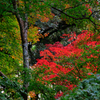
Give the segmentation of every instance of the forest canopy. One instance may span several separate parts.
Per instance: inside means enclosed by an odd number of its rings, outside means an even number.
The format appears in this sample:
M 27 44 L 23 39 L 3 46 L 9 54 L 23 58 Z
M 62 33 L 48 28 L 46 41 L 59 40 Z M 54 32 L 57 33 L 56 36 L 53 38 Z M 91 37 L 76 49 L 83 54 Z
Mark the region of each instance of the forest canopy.
M 87 79 L 88 82 L 96 76 L 97 80 L 95 81 L 95 85 L 97 81 L 98 87 L 99 87 L 98 79 L 100 73 L 99 69 L 100 65 L 99 59 L 100 51 L 100 1 L 98 0 L 57 0 L 2 0 L 0 3 L 0 62 L 0 99 L 3 100 L 54 100 L 58 99 L 65 100 L 72 100 L 75 96 L 75 100 L 79 100 L 76 98 L 80 95 L 73 92 L 79 89 L 79 84 L 84 84 L 84 79 Z M 83 96 L 80 94 L 81 99 L 87 98 L 91 94 L 90 92 Z M 91 95 L 91 99 L 95 99 L 99 100 L 100 98 L 94 92 L 95 98 Z M 91 89 L 95 90 L 99 95 L 100 93 L 95 88 L 90 85 Z M 79 91 L 81 92 L 85 89 L 84 85 Z M 74 93 L 73 98 L 69 97 Z

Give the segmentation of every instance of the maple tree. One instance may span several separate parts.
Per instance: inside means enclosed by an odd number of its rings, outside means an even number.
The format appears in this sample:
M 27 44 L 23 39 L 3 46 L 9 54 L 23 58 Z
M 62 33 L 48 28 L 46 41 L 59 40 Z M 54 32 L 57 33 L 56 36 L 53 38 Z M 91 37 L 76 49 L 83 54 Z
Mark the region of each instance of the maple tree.
M 8 75 L 6 76 L 2 73 L 5 73 L 5 69 L 2 67 L 0 73 L 0 85 L 9 92 L 10 91 L 11 94 L 8 93 L 8 97 L 9 99 L 9 94 L 12 99 L 19 97 L 17 98 L 21 99 L 19 98 L 26 100 L 28 99 L 28 92 L 33 99 L 38 93 L 42 93 L 43 94 L 43 98 L 45 98 L 49 100 L 50 98 L 54 99 L 54 97 L 55 92 L 58 92 L 57 96 L 55 98 L 56 98 L 63 95 L 63 94 L 64 93 L 59 91 L 62 90 L 57 88 L 56 85 L 61 85 L 68 88 L 70 91 L 75 85 L 76 87 L 77 82 L 82 79 L 85 77 L 86 78 L 85 74 L 87 75 L 86 73 L 91 71 L 95 73 L 97 72 L 98 66 L 98 60 L 99 58 L 95 54 L 99 54 L 98 50 L 99 39 L 96 37 L 100 35 L 97 34 L 99 26 L 99 21 L 94 17 L 95 13 L 99 13 L 99 10 L 97 10 L 99 6 L 99 2 L 96 0 L 75 0 L 74 2 L 69 0 L 68 1 L 64 0 L 61 1 L 57 0 L 43 0 L 45 1 L 37 0 L 4 0 L 0 1 L 0 2 L 0 9 L 1 7 L 0 15 L 0 19 L 2 22 L 0 23 L 1 27 L 0 28 L 0 32 L 3 33 L 0 37 L 0 41 L 5 44 L 10 43 L 5 46 L 0 47 L 0 53 L 2 54 L 2 58 L 1 58 L 3 63 L 0 63 L 3 67 L 4 66 L 6 60 L 6 67 L 10 66 L 11 67 L 6 70 L 10 73 L 10 72 L 14 72 L 14 68 L 12 71 L 11 69 L 15 67 L 16 71 L 20 71 L 18 69 L 18 67 L 13 66 L 19 64 L 19 61 L 22 61 L 18 55 L 21 50 L 20 45 L 22 41 L 23 57 L 23 65 L 22 70 L 20 70 L 21 76 L 20 74 L 18 78 L 12 77 L 14 81 L 10 81 L 8 77 L 10 76 Z M 68 36 L 68 33 L 67 35 L 70 39 L 68 40 L 70 44 L 64 47 L 63 45 L 58 42 L 53 45 L 52 44 L 48 45 L 46 45 L 47 50 L 42 51 L 41 50 L 40 55 L 45 57 L 38 59 L 37 64 L 36 64 L 31 67 L 35 68 L 31 71 L 29 68 L 29 60 L 28 45 L 28 41 L 32 41 L 32 37 L 34 37 L 34 43 L 38 41 L 37 39 L 41 37 L 45 38 L 46 37 L 53 33 L 58 31 L 58 29 L 62 30 L 68 28 L 69 26 L 73 26 L 74 25 L 77 27 L 82 31 L 84 29 L 88 29 L 89 31 L 83 31 L 81 35 L 77 36 L 75 33 Z M 38 34 L 40 35 L 39 37 L 35 34 L 39 32 L 38 31 L 39 27 L 34 27 L 34 23 L 35 23 L 37 19 L 39 19 L 43 22 L 47 22 L 51 19 L 52 19 L 54 15 L 59 16 L 59 17 L 64 24 L 60 24 L 50 33 L 46 30 L 51 29 L 53 29 L 49 27 L 48 29 L 44 30 L 43 34 Z M 52 88 L 50 89 L 47 83 L 48 81 L 51 85 L 51 83 L 56 84 L 54 88 L 56 88 L 55 91 Z M 12 25 L 18 26 L 19 24 L 19 27 L 15 30 L 19 31 L 20 28 L 20 32 L 14 32 L 14 29 Z M 70 79 L 74 79 L 76 83 L 72 84 Z M 10 23 L 16 18 L 18 20 L 15 20 L 16 25 L 14 23 Z M 9 57 L 14 60 L 15 64 L 13 65 L 13 60 L 8 60 Z M 15 49 L 17 49 L 17 45 L 20 48 L 18 52 Z M 10 48 L 14 46 L 16 47 L 13 52 L 12 48 Z M 65 80 L 66 76 L 72 76 Z M 3 96 L 6 98 L 6 90 Z M 90 30 L 94 31 L 95 35 L 91 32 L 90 33 Z M 42 80 L 37 77 L 40 77 L 43 76 Z M 84 48 L 85 43 L 88 47 Z M 85 68 L 88 69 L 85 73 Z M 4 25 L 4 26 L 2 30 L 2 25 Z M 15 36 L 13 36 L 13 33 L 15 33 Z M 95 49 L 98 52 L 94 52 Z M 96 59 L 96 63 L 93 61 Z M 92 60 L 92 63 L 88 62 Z M 66 86 L 65 82 L 68 83 Z M 27 37 L 27 33 L 28 35 L 30 37 Z M 61 91 L 67 91 L 65 90 L 61 89 L 63 90 Z M 21 41 L 17 41 L 17 39 L 19 40 Z M 83 61 L 83 63 L 79 63 Z M 4 37 L 5 41 L 3 39 Z M 83 60 L 86 59 L 86 61 Z M 9 25 L 6 24 L 8 23 Z M 62 37 L 63 38 L 64 34 Z M 81 58 L 83 57 L 84 59 Z M 84 64 L 85 66 L 82 65 Z M 76 76 L 73 75 L 75 74 Z
M 69 90 L 73 90 L 72 89 L 77 86 L 76 85 L 79 81 L 85 78 L 92 73 L 98 73 L 100 69 L 99 68 L 99 56 L 96 55 L 100 55 L 99 49 L 100 43 L 99 38 L 98 40 L 99 34 L 95 34 L 86 30 L 84 30 L 81 34 L 76 37 L 76 34 L 74 33 L 71 35 L 69 40 L 67 41 L 71 41 L 75 38 L 77 39 L 66 46 L 64 46 L 58 42 L 52 45 L 53 44 L 46 44 L 46 48 L 48 49 L 40 52 L 40 56 L 42 56 L 42 58 L 37 60 L 37 63 L 34 67 L 36 66 L 36 69 L 41 69 L 41 71 L 45 74 L 41 74 L 40 72 L 40 76 L 43 77 L 37 80 L 42 81 L 46 84 L 48 83 L 48 81 L 56 87 L 56 85 L 59 85 L 67 87 Z M 59 92 L 56 96 L 56 98 L 63 95 L 62 91 L 60 95 Z M 68 35 L 67 33 L 66 36 Z M 63 92 L 63 89 L 62 90 Z

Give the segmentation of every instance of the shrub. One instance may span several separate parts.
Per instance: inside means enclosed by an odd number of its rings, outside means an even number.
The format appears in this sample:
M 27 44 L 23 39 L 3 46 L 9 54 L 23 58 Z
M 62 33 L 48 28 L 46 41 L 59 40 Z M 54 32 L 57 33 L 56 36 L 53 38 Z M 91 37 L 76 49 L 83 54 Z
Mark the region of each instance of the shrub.
M 70 93 L 66 95 L 66 96 L 61 98 L 61 100 L 100 100 L 100 74 L 92 75 L 94 74 L 90 75 L 90 78 L 86 79 L 79 83 L 78 87 L 76 88 L 72 91 L 70 91 Z

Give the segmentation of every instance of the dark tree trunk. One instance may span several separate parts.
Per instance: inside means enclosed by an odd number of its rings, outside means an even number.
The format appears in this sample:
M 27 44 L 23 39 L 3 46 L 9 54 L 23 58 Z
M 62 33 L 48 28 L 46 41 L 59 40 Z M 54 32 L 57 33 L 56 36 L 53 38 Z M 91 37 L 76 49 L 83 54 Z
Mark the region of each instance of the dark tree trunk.
M 17 19 L 19 23 L 21 35 L 22 44 L 23 54 L 23 62 L 24 68 L 29 68 L 29 60 L 28 47 L 27 34 L 28 27 L 27 16 L 25 14 L 26 17 L 24 22 L 23 19 L 17 16 Z
M 23 64 L 24 68 L 29 68 L 29 60 L 28 47 L 27 34 L 28 26 L 27 17 L 25 14 L 25 21 L 21 18 L 19 17 L 21 16 L 16 16 L 19 23 L 21 36 L 22 43 L 23 55 Z M 24 100 L 27 100 L 27 94 L 28 82 L 26 80 L 29 73 L 25 72 L 24 73 L 24 82 L 23 87 L 25 87 L 25 92 L 27 93 L 23 95 Z
M 14 0 L 11 2 L 13 3 L 13 7 L 15 11 L 15 13 L 14 13 L 16 17 L 19 24 L 20 29 L 20 33 L 22 42 L 23 56 L 23 67 L 25 68 L 29 68 L 29 60 L 28 47 L 27 35 L 28 27 L 28 19 L 27 14 L 24 14 L 23 19 L 19 13 L 17 6 L 18 6 L 17 2 L 18 1 Z M 28 82 L 26 81 L 29 77 L 28 78 L 29 73 L 26 71 L 24 71 L 23 75 L 24 73 L 23 87 L 25 88 L 25 92 L 27 92 L 22 95 L 24 99 L 25 100 L 29 99 L 27 97 L 28 92 L 27 94 L 28 84 Z

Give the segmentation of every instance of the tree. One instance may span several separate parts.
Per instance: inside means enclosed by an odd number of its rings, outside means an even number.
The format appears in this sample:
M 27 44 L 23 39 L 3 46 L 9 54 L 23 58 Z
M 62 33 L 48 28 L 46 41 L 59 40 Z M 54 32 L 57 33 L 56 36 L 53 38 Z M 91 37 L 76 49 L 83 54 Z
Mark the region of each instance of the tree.
M 37 0 L 32 1 L 34 0 L 31 1 L 31 0 L 30 1 L 26 0 L 3 0 L 4 1 L 0 1 L 0 8 L 2 9 L 0 13 L 1 22 L 5 15 L 6 16 L 13 16 L 11 15 L 15 16 L 14 18 L 16 17 L 17 20 L 20 28 L 20 32 L 22 44 L 23 54 L 23 66 L 25 69 L 29 69 L 29 61 L 28 46 L 27 35 L 29 24 L 28 19 L 30 15 L 31 17 L 31 14 L 34 10 L 34 8 L 36 12 L 37 9 L 34 7 L 33 9 L 33 5 L 37 5 L 35 6 L 42 5 L 38 3 L 41 3 L 41 0 L 35 1 Z M 29 72 L 25 71 L 24 71 L 24 80 L 23 87 L 25 87 L 25 91 L 26 93 L 23 93 L 22 95 L 25 100 L 27 100 L 27 91 L 28 83 L 26 80 L 27 76 L 28 78 Z M 10 55 L 9 52 L 8 55 Z M 0 75 L 3 76 L 3 74 Z
M 56 92 L 57 91 L 58 91 L 58 95 L 57 93 L 56 98 L 58 98 L 63 95 L 65 91 L 68 93 L 68 90 L 73 90 L 74 86 L 75 88 L 77 84 L 80 80 L 82 80 L 92 73 L 97 74 L 95 73 L 100 73 L 99 69 L 100 64 L 99 61 L 100 57 L 96 55 L 100 55 L 99 49 L 100 45 L 100 40 L 99 42 L 100 34 L 98 33 L 99 34 L 95 33 L 95 34 L 86 30 L 83 30 L 81 34 L 77 36 L 75 33 L 71 34 L 64 34 L 63 37 L 67 37 L 66 36 L 70 37 L 68 41 L 72 42 L 66 46 L 63 46 L 60 42 L 56 42 L 56 43 L 52 45 L 53 44 L 46 44 L 46 50 L 40 52 L 41 57 L 42 57 L 41 59 L 37 59 L 37 63 L 34 67 L 33 65 L 34 70 L 37 69 L 36 74 L 37 72 L 39 76 L 42 76 L 37 80 L 42 81 L 46 84 L 46 83 L 50 84 L 51 83 Z M 65 88 L 60 88 L 61 86 L 65 86 Z M 60 95 L 59 92 L 59 91 L 62 91 Z M 68 89 L 65 90 L 66 86 Z M 41 73 L 42 71 L 42 75 Z M 41 70 L 38 70 L 39 69 Z M 44 78 L 41 78 L 42 77 Z
M 84 1 L 86 0 L 78 1 L 78 0 L 74 2 L 69 1 L 67 2 L 63 0 L 61 3 L 56 4 L 53 2 L 54 3 L 50 3 L 53 1 L 47 1 L 51 9 L 51 11 L 54 15 L 55 14 L 54 18 L 50 20 L 47 22 L 43 22 L 40 20 L 39 20 L 34 24 L 39 27 L 40 27 L 40 31 L 39 33 L 40 37 L 38 43 L 35 44 L 38 45 L 42 42 L 43 44 L 47 43 L 49 43 L 47 44 L 52 43 L 52 44 L 57 41 L 61 41 L 62 39 L 60 37 L 62 34 L 67 33 L 73 32 L 76 31 L 76 34 L 80 34 L 83 29 L 91 30 L 95 31 L 99 31 L 97 29 L 99 26 L 99 19 L 97 23 L 97 18 L 93 17 L 100 12 L 99 11 L 98 9 L 99 7 L 99 2 L 95 0 L 96 1 L 89 1 L 91 0 Z M 67 38 L 64 44 L 66 45 L 67 43 L 66 44 Z M 45 36 L 46 35 L 48 36 Z M 39 55 L 39 52 L 38 53 Z
M 95 31 L 98 25 L 98 22 L 95 23 L 95 20 L 92 15 L 96 12 L 100 12 L 99 11 L 95 11 L 95 9 L 93 9 L 93 6 L 96 4 L 98 7 L 97 0 L 80 0 L 75 0 L 75 2 L 73 2 L 69 0 L 66 3 L 66 0 L 58 1 L 60 0 L 54 0 L 56 1 L 50 0 L 42 0 L 44 1 L 38 0 L 37 1 L 35 0 L 4 0 L 0 1 L 0 7 L 1 9 L 0 14 L 1 22 L 3 17 L 4 19 L 4 16 L 13 16 L 14 19 L 16 17 L 17 20 L 20 28 L 20 32 L 22 44 L 23 54 L 23 64 L 24 70 L 23 77 L 24 75 L 23 82 L 23 89 L 25 86 L 25 91 L 23 92 L 19 89 L 18 91 L 20 92 L 24 99 L 25 100 L 27 100 L 28 90 L 28 86 L 30 75 L 27 69 L 29 69 L 29 62 L 28 45 L 27 34 L 29 26 L 29 25 L 33 24 L 31 23 L 33 22 L 29 23 L 29 19 L 32 18 L 36 21 L 37 18 L 41 19 L 43 22 L 42 18 L 43 19 L 42 17 L 46 15 L 50 15 L 52 11 L 55 15 L 56 15 L 63 19 L 64 21 L 65 22 L 69 24 L 65 25 L 67 28 L 67 25 L 70 26 L 73 24 L 79 27 L 80 23 L 83 23 L 80 27 L 81 29 L 85 27 L 86 29 L 86 27 L 82 25 L 87 25 L 87 22 L 92 23 L 93 29 L 94 27 Z M 2 71 L 0 75 L 6 78 L 4 81 L 8 81 L 6 79 L 7 79 L 2 73 Z M 11 85 L 15 83 L 11 82 L 12 84 L 9 86 L 13 86 Z M 45 12 L 43 14 L 43 12 L 45 8 Z M 53 31 L 57 31 L 57 29 Z M 5 84 L 5 86 L 7 85 L 9 84 Z M 44 92 L 43 90 L 39 89 Z M 17 85 L 16 85 L 17 87 L 19 86 Z M 48 20 L 47 18 L 46 21 Z M 61 29 L 63 29 L 62 27 Z M 53 33 L 52 31 L 51 33 Z M 9 53 L 8 54 L 9 56 Z

